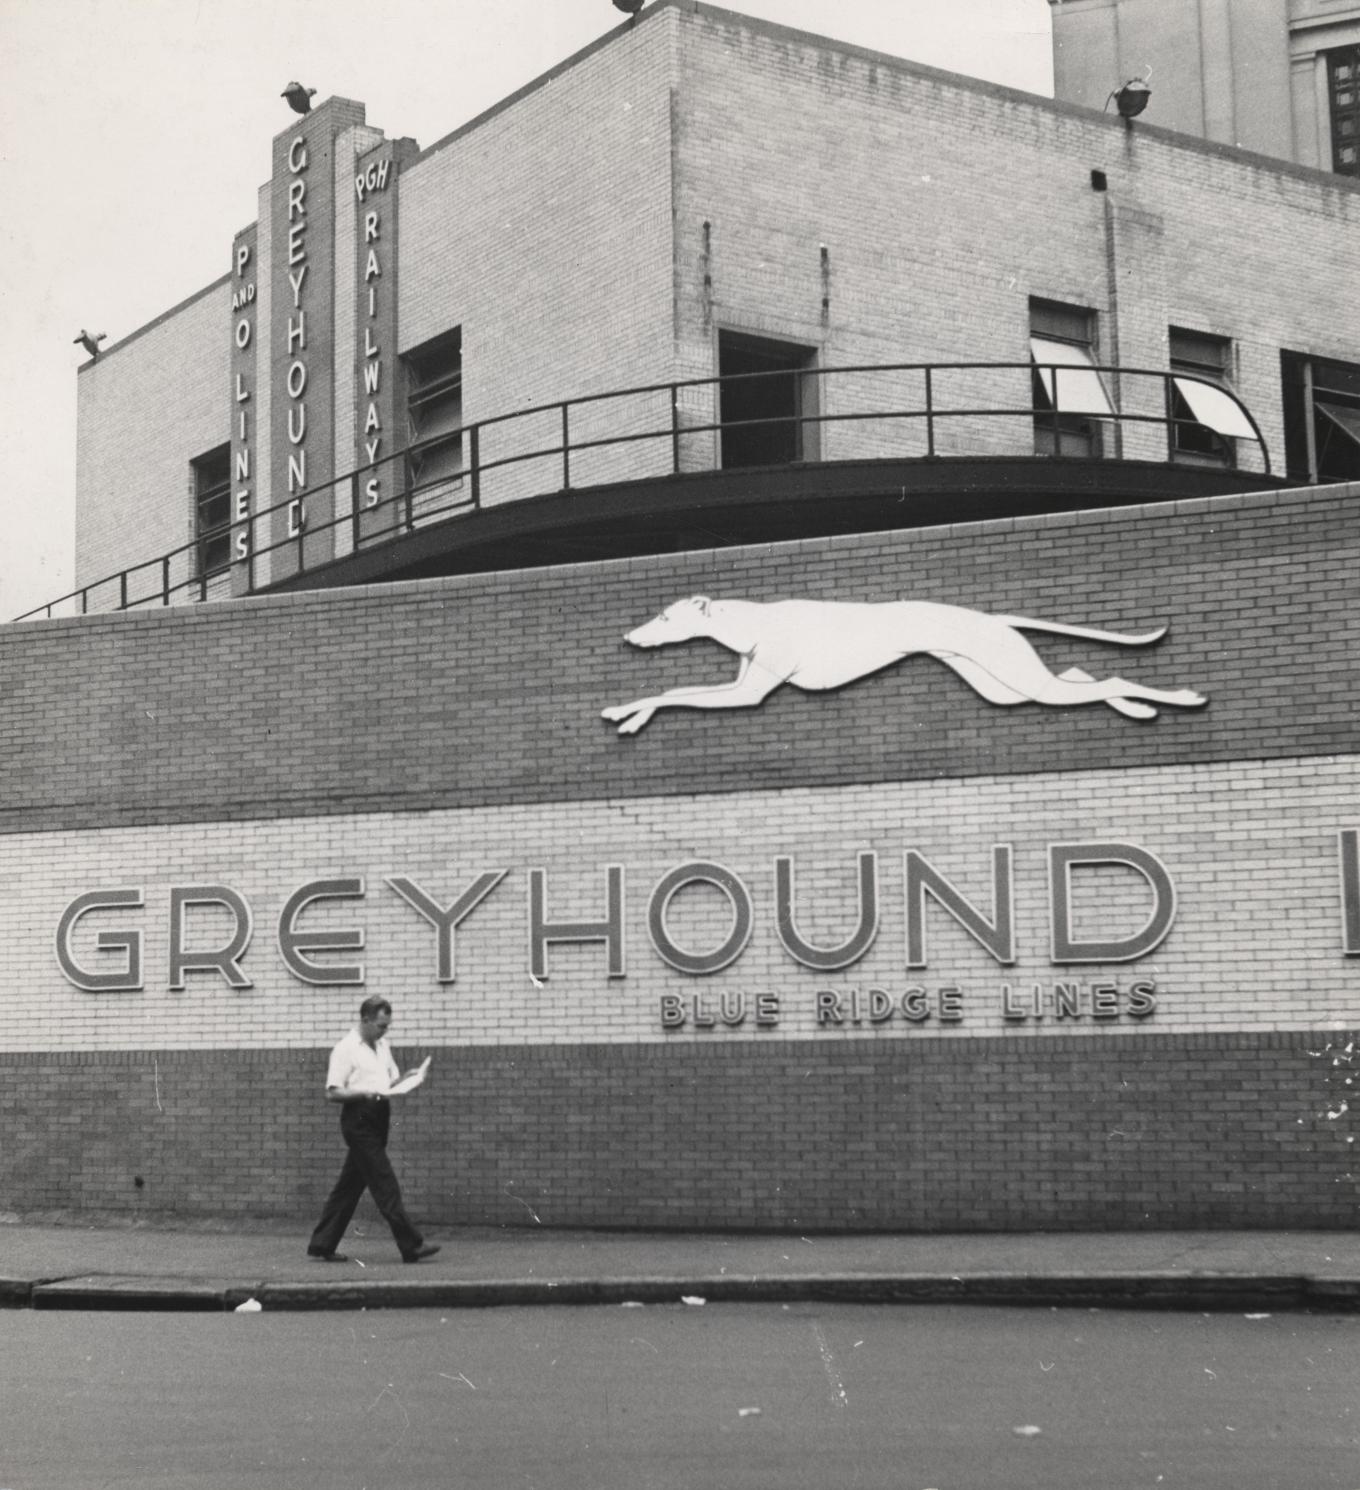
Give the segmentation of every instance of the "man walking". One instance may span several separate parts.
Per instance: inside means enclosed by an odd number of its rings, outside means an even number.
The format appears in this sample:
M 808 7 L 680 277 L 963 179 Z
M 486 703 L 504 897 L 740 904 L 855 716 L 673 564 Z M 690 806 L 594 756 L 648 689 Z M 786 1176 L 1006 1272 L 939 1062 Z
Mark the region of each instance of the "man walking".
M 348 1150 L 346 1160 L 308 1245 L 308 1256 L 320 1261 L 339 1262 L 349 1260 L 336 1249 L 366 1187 L 392 1231 L 404 1262 L 416 1263 L 439 1252 L 440 1246 L 426 1243 L 404 1210 L 398 1181 L 386 1152 L 390 1118 L 390 1094 L 400 1078 L 385 1035 L 393 1016 L 390 1003 L 376 996 L 366 999 L 359 1010 L 359 1024 L 334 1047 L 329 1060 L 325 1094 L 328 1101 L 341 1104 L 340 1127 Z

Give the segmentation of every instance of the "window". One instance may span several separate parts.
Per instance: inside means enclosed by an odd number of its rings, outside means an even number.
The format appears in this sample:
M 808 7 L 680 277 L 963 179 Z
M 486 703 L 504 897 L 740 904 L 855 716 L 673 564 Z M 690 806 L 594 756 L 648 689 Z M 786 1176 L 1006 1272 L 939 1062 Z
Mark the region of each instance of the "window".
M 1327 53 L 1328 88 L 1331 130 L 1333 171 L 1352 176 L 1360 176 L 1360 45 L 1351 45 Z
M 815 349 L 723 331 L 719 333 L 719 352 L 721 447 L 721 466 L 727 468 L 783 464 L 818 459 L 818 425 L 806 422 L 817 413 L 816 377 L 808 371 L 815 366 Z
M 1224 338 L 1174 327 L 1169 329 L 1169 361 L 1173 377 L 1168 384 L 1169 445 L 1172 458 L 1184 464 L 1236 465 L 1236 438 L 1256 439 L 1256 433 L 1237 401 L 1226 392 L 1231 367 L 1232 343 Z
M 407 380 L 408 454 L 411 487 L 418 491 L 442 483 L 460 479 L 463 471 L 461 328 L 456 328 L 409 352 L 403 360 Z
M 191 482 L 194 504 L 195 561 L 197 574 L 206 577 L 229 568 L 230 539 L 230 445 L 225 444 L 191 461 Z
M 1095 369 L 1094 346 L 1095 315 L 1090 310 L 1032 298 L 1030 305 L 1030 343 L 1033 365 L 1032 381 L 1036 453 L 1076 456 L 1100 455 L 1100 426 L 1091 416 L 1113 416 L 1113 410 L 1100 375 Z
M 1284 351 L 1281 355 L 1284 400 L 1286 469 L 1289 476 L 1316 483 L 1360 481 L 1360 365 Z

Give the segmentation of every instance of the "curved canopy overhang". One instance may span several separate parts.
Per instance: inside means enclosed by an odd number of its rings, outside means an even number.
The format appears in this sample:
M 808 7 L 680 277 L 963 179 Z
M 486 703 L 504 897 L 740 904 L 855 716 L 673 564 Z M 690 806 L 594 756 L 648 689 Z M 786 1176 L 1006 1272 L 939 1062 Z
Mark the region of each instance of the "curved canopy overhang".
M 1221 468 L 1103 459 L 1012 457 L 951 458 L 808 463 L 666 476 L 570 491 L 462 513 L 264 587 L 271 590 L 309 589 L 552 565 L 1089 509 L 1109 508 L 1276 488 L 1292 484 L 1274 477 Z

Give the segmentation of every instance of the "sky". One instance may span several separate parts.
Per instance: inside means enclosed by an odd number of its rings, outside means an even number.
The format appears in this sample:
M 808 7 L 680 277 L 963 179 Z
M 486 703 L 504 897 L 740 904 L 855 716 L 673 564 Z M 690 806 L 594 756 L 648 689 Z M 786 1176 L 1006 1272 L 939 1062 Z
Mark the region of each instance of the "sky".
M 0 0 L 0 464 L 10 473 L 0 503 L 0 623 L 73 590 L 77 371 L 86 354 L 72 340 L 81 329 L 106 332 L 110 346 L 220 277 L 228 269 L 233 235 L 257 216 L 257 191 L 269 175 L 271 140 L 292 118 L 279 94 L 290 79 L 365 103 L 370 125 L 428 146 L 625 20 L 607 0 L 519 0 L 516 4 L 420 0 Z M 724 9 L 1050 96 L 1052 77 L 1048 0 L 731 0 Z

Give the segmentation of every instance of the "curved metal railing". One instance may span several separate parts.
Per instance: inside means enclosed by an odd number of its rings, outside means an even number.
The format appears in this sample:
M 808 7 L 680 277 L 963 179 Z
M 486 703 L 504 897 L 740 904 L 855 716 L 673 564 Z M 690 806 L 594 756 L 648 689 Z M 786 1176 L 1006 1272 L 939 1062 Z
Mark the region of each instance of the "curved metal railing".
M 249 519 L 202 532 L 196 540 L 79 588 L 15 620 L 190 602 L 254 593 L 428 526 L 486 508 L 618 481 L 673 476 L 732 465 L 883 457 L 933 460 L 994 455 L 1201 462 L 1206 433 L 1218 443 L 1212 464 L 1238 466 L 1238 445 L 1255 446 L 1251 467 L 1271 472 L 1267 445 L 1251 413 L 1227 388 L 1179 371 L 1032 362 L 867 364 L 783 370 L 641 385 L 543 404 L 467 424 L 456 437 L 458 468 L 424 484 L 417 474 L 433 444 L 450 450 L 451 437 L 412 446 L 252 513 Z M 1251 439 L 1225 437 L 1181 413 L 1176 384 L 1203 384 L 1241 413 Z M 723 419 L 723 404 L 771 379 L 792 380 L 792 412 Z M 1065 378 L 1101 374 L 1104 410 L 1087 395 L 1064 401 Z M 767 463 L 731 447 L 754 436 L 769 436 L 783 452 Z M 898 403 L 904 384 L 916 395 Z

